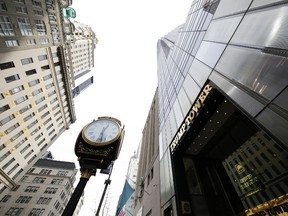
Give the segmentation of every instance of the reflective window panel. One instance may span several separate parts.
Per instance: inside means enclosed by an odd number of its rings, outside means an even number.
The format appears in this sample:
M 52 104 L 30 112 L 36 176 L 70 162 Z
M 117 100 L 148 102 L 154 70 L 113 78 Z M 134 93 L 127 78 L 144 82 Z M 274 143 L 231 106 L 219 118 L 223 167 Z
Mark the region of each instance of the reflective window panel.
M 222 74 L 235 81 L 245 86 L 254 92 L 270 100 L 276 96 L 288 83 L 288 72 L 287 74 L 288 62 L 284 57 L 273 55 L 266 54 L 257 49 L 253 49 L 241 47 L 233 46 L 229 45 L 226 49 L 223 55 L 216 66 L 216 70 Z

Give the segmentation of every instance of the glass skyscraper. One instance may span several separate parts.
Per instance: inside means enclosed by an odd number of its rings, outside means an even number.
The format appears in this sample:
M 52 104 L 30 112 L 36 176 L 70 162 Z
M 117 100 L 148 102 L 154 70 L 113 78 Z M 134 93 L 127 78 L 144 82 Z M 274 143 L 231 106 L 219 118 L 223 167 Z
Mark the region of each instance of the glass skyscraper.
M 192 4 L 185 22 L 160 39 L 157 44 L 158 62 L 159 122 L 159 139 L 161 202 L 161 215 L 256 215 L 272 214 L 283 215 L 287 214 L 288 174 L 288 114 L 288 75 L 287 70 L 288 28 L 287 24 L 288 12 L 287 1 L 238 0 L 234 1 L 224 0 L 217 1 L 195 0 Z

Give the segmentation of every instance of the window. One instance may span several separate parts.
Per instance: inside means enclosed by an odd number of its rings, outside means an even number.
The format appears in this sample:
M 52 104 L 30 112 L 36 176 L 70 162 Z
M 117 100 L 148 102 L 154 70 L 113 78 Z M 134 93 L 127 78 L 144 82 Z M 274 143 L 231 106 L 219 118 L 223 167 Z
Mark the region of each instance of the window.
M 53 75 L 49 74 L 43 77 L 44 82 L 45 81 L 53 77 L 51 76 Z
M 41 2 L 40 2 L 36 0 L 31 0 L 33 6 L 37 7 L 41 7 Z
M 35 39 L 27 39 L 26 42 L 27 45 L 35 45 L 36 43 Z
M 0 3 L 0 11 L 7 11 L 7 8 L 5 3 L 1 2 Z
M 0 36 L 13 36 L 15 35 L 12 24 L 11 23 L 10 18 L 7 16 L 2 16 L 1 14 L 0 19 Z
M 0 158 L 0 162 L 2 162 L 6 157 L 10 155 L 10 154 L 9 150 L 8 152 L 1 156 Z
M 29 144 L 25 146 L 20 152 L 22 154 L 28 149 L 32 146 Z M 27 156 L 28 157 L 31 153 Z M 32 152 L 33 152 L 33 151 L 32 150 Z
M 66 197 L 65 193 L 62 191 L 60 194 L 60 196 L 63 201 L 65 201 Z
M 29 144 L 25 146 L 20 152 L 22 154 L 32 145 Z
M 31 201 L 32 196 L 20 196 L 16 201 L 16 203 L 29 203 L 30 199 Z
M 47 127 L 47 130 L 51 129 L 53 127 L 53 123 L 51 124 Z
M 32 92 L 32 95 L 35 96 L 42 92 L 42 89 L 40 89 L 42 88 L 38 89 Z
M 41 44 L 45 44 L 49 43 L 49 39 L 47 38 L 42 38 L 40 39 L 41 43 Z
M 6 203 L 9 199 L 11 196 L 12 195 L 5 195 L 0 201 L 1 202 Z
M 28 97 L 26 96 L 22 96 L 24 97 L 19 98 L 16 100 L 15 101 L 16 104 L 18 105 L 28 99 Z
M 37 144 L 38 146 L 42 145 L 45 141 L 45 138 L 44 138 L 38 143 Z
M 31 132 L 31 137 L 33 135 L 41 129 L 40 126 L 36 128 Z
M 41 82 L 37 79 L 38 80 L 36 80 L 31 81 L 27 84 L 31 87 Z
M 58 188 L 49 187 L 48 186 L 44 192 L 45 193 L 51 194 L 55 194 L 57 192 Z
M 30 129 L 39 122 L 37 121 L 39 120 L 36 120 L 34 121 L 27 126 L 28 129 Z
M 21 115 L 22 114 L 31 108 L 31 105 L 30 104 L 26 106 L 21 109 L 20 110 Z
M 42 71 L 50 69 L 50 66 L 48 65 L 43 66 L 41 67 Z
M 62 116 L 59 116 L 56 120 L 58 123 L 62 118 Z
M 5 78 L 6 82 L 9 83 L 20 79 L 19 75 L 17 74 L 10 76 Z
M 52 130 L 52 131 L 48 133 L 48 134 L 50 137 L 52 133 L 53 134 L 55 131 L 55 129 Z
M 37 200 L 37 204 L 47 204 L 45 205 L 49 204 L 52 199 L 53 198 L 45 197 L 40 197 L 38 201 Z
M 33 173 L 35 170 L 35 168 L 31 168 L 26 172 L 29 173 Z M 35 173 L 36 173 L 36 172 L 35 171 Z
M 18 172 L 16 172 L 16 173 L 12 178 L 14 181 L 23 171 L 22 167 L 21 170 L 20 168 Z M 15 190 L 17 190 L 17 186 L 16 185 Z M 19 185 L 18 184 L 18 186 L 19 186 Z M 13 189 L 14 191 L 14 188 Z
M 12 167 L 7 173 L 9 176 L 12 172 L 13 173 L 14 170 L 18 167 L 19 167 L 19 164 L 18 163 Z
M 24 133 L 25 132 L 21 131 L 19 132 L 10 139 L 11 143 L 12 142 L 14 141 Z
M 50 83 L 45 86 L 47 90 L 48 89 L 52 87 L 53 85 L 54 87 L 54 83 Z M 57 101 L 57 98 L 56 99 Z
M 41 97 L 34 102 L 37 104 L 38 104 L 46 99 L 45 98 L 44 96 L 42 97 Z M 48 114 L 49 114 L 49 113 L 48 112 Z
M 25 136 L 24 139 L 20 140 L 17 144 L 16 146 L 15 144 L 15 149 L 18 149 L 24 142 L 28 140 Z
M 14 67 L 15 67 L 14 63 L 12 60 L 11 62 L 7 62 L 3 63 L 0 64 L 0 69 L 3 70 L 8 69 Z
M 48 93 L 49 98 L 50 97 L 55 94 L 56 94 L 56 91 L 54 90 Z
M 35 177 L 33 181 L 31 182 L 36 183 L 45 183 L 43 182 L 47 179 L 45 178 L 39 177 Z
M 47 55 L 39 55 L 38 58 L 39 61 L 42 61 L 48 59 Z
M 11 164 L 15 161 L 15 158 L 10 159 L 6 164 L 3 164 L 5 165 L 1 168 L 4 170 Z
M 4 112 L 10 108 L 9 105 L 5 105 L 5 106 L 0 107 L 0 114 Z
M 30 18 L 26 18 L 22 17 L 21 18 L 17 18 L 18 24 L 22 35 L 24 36 L 27 35 L 25 36 L 33 35 L 31 25 L 29 19 Z
M 45 125 L 51 121 L 52 120 L 51 116 L 50 118 L 46 120 L 43 124 Z
M 58 171 L 57 175 L 62 176 L 67 176 L 68 172 L 69 171 Z
M 29 76 L 37 73 L 36 70 L 37 69 L 33 69 L 25 72 L 27 76 Z
M 54 204 L 55 209 L 57 209 L 58 210 L 61 205 L 60 205 L 59 201 L 56 201 Z
M 9 116 L 0 121 L 0 125 L 4 125 L 5 124 L 11 120 L 15 118 L 15 117 L 13 114 Z
M 17 123 L 13 125 L 6 130 L 5 131 L 6 134 L 9 134 L 10 133 L 18 127 L 21 125 L 18 123 Z
M 43 137 L 43 133 L 40 133 L 37 137 L 36 136 L 34 140 L 37 141 L 42 135 Z
M 29 58 L 21 59 L 22 66 L 23 65 L 24 65 L 28 64 L 33 63 L 33 59 L 31 57 Z
M 263 159 L 268 163 L 270 161 L 268 157 L 263 153 L 260 154 Z
M 71 185 L 67 182 L 65 186 L 66 190 L 69 191 L 71 187 Z
M 34 208 L 33 208 L 29 214 L 28 216 L 39 216 L 43 215 L 43 214 L 45 210 L 46 209 Z
M 43 11 L 42 10 L 34 9 L 34 14 L 37 16 L 43 16 Z
M 145 215 L 148 216 L 152 216 L 152 209 Z
M 17 13 L 28 14 L 27 8 L 22 6 L 16 6 L 15 8 Z
M 33 160 L 34 164 L 36 162 L 34 161 L 37 156 L 35 155 L 34 154 L 32 158 L 31 156 L 31 159 L 26 163 L 30 164 Z M 41 152 L 43 150 L 42 148 Z
M 45 24 L 43 20 L 35 20 L 36 27 L 38 35 L 46 35 L 47 33 Z
M 54 63 L 55 67 L 58 66 L 60 66 L 60 62 L 56 62 Z
M 27 116 L 23 119 L 25 122 L 32 118 L 32 117 L 36 114 L 32 113 L 31 114 Z
M 63 181 L 63 179 L 53 179 L 51 182 L 51 184 L 55 184 L 60 185 Z
M 16 87 L 10 90 L 11 95 L 12 94 L 15 94 L 23 90 L 24 90 L 24 89 L 23 85 Z
M 40 174 L 47 175 L 49 175 L 52 171 L 53 170 L 43 169 L 40 171 Z
M 59 109 L 58 112 L 57 111 L 54 115 L 54 117 L 58 117 L 56 116 L 61 115 L 61 111 Z
M 18 40 L 6 40 L 5 43 L 7 47 L 14 47 L 19 46 Z
M 22 213 L 23 208 L 16 208 L 12 207 L 4 214 L 7 215 L 11 215 L 15 216 L 20 215 L 21 211 Z
M 25 190 L 24 192 L 30 192 L 34 193 L 37 192 L 40 187 L 38 186 L 28 186 Z
M 51 210 L 48 214 L 48 216 L 56 216 Z

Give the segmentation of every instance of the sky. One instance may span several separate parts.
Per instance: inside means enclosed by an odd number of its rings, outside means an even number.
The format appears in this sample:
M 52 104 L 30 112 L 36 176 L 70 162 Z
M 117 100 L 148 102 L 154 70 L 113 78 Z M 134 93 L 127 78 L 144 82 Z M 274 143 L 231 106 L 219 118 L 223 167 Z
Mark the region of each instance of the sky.
M 159 39 L 179 25 L 184 23 L 189 11 L 192 0 L 147 0 L 143 1 L 135 0 L 73 0 L 72 8 L 76 11 L 76 21 L 89 25 L 96 34 L 99 41 L 95 50 L 95 66 L 92 70 L 94 77 L 94 84 L 88 88 L 74 99 L 77 120 L 56 141 L 49 149 L 52 153 L 55 160 L 75 162 L 76 168 L 80 168 L 74 150 L 75 140 L 84 126 L 101 116 L 109 116 L 119 119 L 125 127 L 125 137 L 119 157 L 115 162 L 111 177 L 112 181 L 107 190 L 101 209 L 105 208 L 103 215 L 101 210 L 100 215 L 110 216 L 115 215 L 118 200 L 123 188 L 129 161 L 138 148 L 146 120 L 157 86 L 157 51 L 156 46 Z M 98 173 L 91 177 L 84 190 L 84 204 L 79 215 L 84 216 L 95 215 L 104 189 L 104 182 L 108 175 Z M 75 187 L 79 181 L 80 171 L 76 178 Z

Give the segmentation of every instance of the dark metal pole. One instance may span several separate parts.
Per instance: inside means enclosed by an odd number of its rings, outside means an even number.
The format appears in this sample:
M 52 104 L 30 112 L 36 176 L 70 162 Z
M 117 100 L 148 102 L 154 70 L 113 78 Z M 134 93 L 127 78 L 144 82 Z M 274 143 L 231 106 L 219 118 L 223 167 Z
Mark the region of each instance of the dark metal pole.
M 108 178 L 109 179 L 106 179 L 104 183 L 105 185 L 102 195 L 98 208 L 96 214 L 96 216 L 99 216 L 100 211 L 104 197 L 108 186 L 111 182 L 110 177 L 112 172 L 113 166 L 113 162 L 112 165 Z
M 62 212 L 62 216 L 72 216 L 78 203 L 81 196 L 88 181 L 91 176 L 91 175 L 95 175 L 95 170 L 91 170 L 85 169 L 86 170 L 81 170 L 81 176 L 80 180 L 77 185 L 77 186 L 72 195 L 63 213 Z

